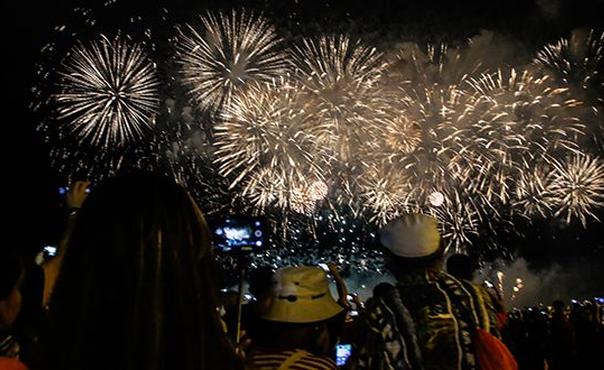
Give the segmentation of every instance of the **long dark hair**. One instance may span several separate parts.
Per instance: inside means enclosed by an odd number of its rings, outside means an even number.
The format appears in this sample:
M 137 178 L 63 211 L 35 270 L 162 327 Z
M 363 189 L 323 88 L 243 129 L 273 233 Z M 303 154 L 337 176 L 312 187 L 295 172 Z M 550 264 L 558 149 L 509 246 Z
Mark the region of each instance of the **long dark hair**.
M 152 370 L 175 369 L 181 370 L 228 369 L 240 367 L 233 350 L 220 326 L 215 294 L 213 258 L 208 227 L 198 207 L 182 187 L 165 177 L 140 173 L 117 177 L 96 188 L 86 200 L 77 217 L 50 305 L 48 334 L 43 337 L 39 367 L 45 369 L 77 370 L 94 369 Z

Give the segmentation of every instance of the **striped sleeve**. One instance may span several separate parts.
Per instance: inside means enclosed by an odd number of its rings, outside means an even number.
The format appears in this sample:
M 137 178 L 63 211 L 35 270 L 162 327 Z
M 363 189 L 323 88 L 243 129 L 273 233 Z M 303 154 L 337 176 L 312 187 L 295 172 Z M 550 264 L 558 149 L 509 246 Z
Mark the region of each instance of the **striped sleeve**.
M 308 352 L 300 350 L 293 351 L 288 349 L 287 351 L 273 352 L 254 352 L 251 356 L 251 361 L 254 369 L 265 370 L 273 370 L 277 369 L 292 356 L 297 355 L 301 357 L 288 367 L 290 370 L 333 370 L 337 369 L 335 362 L 330 359 L 315 356 Z

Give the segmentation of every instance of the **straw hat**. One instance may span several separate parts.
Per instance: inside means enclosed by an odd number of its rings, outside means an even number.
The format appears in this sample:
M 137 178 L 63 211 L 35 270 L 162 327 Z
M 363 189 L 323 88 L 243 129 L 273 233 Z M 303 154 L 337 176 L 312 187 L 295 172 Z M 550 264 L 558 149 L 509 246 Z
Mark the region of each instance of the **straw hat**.
M 273 280 L 272 302 L 263 319 L 273 321 L 292 323 L 310 323 L 322 321 L 330 318 L 343 311 L 342 307 L 335 301 L 330 292 L 326 274 L 321 268 L 306 266 L 299 267 L 286 267 L 279 270 L 275 273 Z
M 440 234 L 437 227 L 438 223 L 436 219 L 427 215 L 412 213 L 400 217 L 393 220 L 383 227 L 379 233 L 381 244 L 391 252 L 398 256 L 408 258 L 419 258 L 428 256 L 438 251 L 440 247 Z

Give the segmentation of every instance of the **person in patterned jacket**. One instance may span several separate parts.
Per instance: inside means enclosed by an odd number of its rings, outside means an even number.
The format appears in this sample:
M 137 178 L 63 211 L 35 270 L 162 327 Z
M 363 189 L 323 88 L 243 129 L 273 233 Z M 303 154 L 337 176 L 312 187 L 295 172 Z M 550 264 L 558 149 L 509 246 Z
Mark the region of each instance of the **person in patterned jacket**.
M 358 369 L 379 369 L 472 370 L 477 369 L 476 358 L 473 348 L 472 331 L 479 319 L 478 313 L 480 304 L 459 280 L 442 271 L 444 248 L 435 218 L 421 214 L 407 214 L 392 221 L 380 231 L 380 241 L 383 247 L 385 265 L 397 279 L 397 285 L 380 298 L 374 300 L 364 316 L 366 328 L 359 342 L 358 356 L 355 362 Z
M 487 331 L 497 338 L 501 338 L 500 330 L 504 324 L 501 318 L 507 316 L 500 298 L 497 294 L 496 290 L 490 290 L 487 286 L 479 284 L 473 282 L 478 266 L 470 257 L 464 254 L 454 254 L 447 259 L 446 265 L 448 273 L 458 279 L 468 291 L 472 293 L 474 300 L 478 302 L 478 311 L 479 327 Z

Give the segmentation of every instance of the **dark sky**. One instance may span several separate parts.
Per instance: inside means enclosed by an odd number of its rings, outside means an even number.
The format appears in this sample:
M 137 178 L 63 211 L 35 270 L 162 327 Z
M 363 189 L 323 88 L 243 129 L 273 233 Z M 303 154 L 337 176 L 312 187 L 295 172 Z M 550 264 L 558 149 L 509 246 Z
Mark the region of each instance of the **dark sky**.
M 581 27 L 603 28 L 604 0 L 510 0 L 442 1 L 376 0 L 367 1 L 355 0 L 335 2 L 300 0 L 230 1 L 176 0 L 163 2 L 155 1 L 124 0 L 120 2 L 125 17 L 128 13 L 154 15 L 163 4 L 167 4 L 174 21 L 189 21 L 193 14 L 209 9 L 228 9 L 242 4 L 248 8 L 261 9 L 279 26 L 285 28 L 297 25 L 299 32 L 311 32 L 318 27 L 329 30 L 359 32 L 378 39 L 394 33 L 399 37 L 425 41 L 459 41 L 475 34 L 482 29 L 489 29 L 508 36 L 524 46 L 531 48 L 567 35 L 572 28 Z M 61 224 L 56 188 L 63 183 L 49 165 L 48 148 L 36 134 L 34 117 L 27 107 L 29 100 L 29 90 L 35 79 L 34 66 L 41 46 L 47 42 L 53 26 L 65 22 L 72 8 L 95 2 L 67 1 L 41 1 L 36 3 L 22 0 L 4 0 L 3 5 L 3 58 L 6 64 L 3 69 L 4 115 L 4 172 L 5 197 L 10 205 L 4 227 L 19 240 L 13 245 L 21 249 L 36 250 L 42 242 L 55 239 Z M 600 227 L 592 228 L 586 232 L 579 229 L 556 231 L 554 236 L 547 234 L 552 225 L 544 225 L 545 236 L 530 238 L 524 250 L 528 258 L 537 262 L 564 259 L 575 254 L 584 257 L 594 256 L 601 260 L 604 253 L 601 249 Z M 576 231 L 585 235 L 590 244 L 598 239 L 600 252 L 594 253 L 592 246 L 576 246 Z

